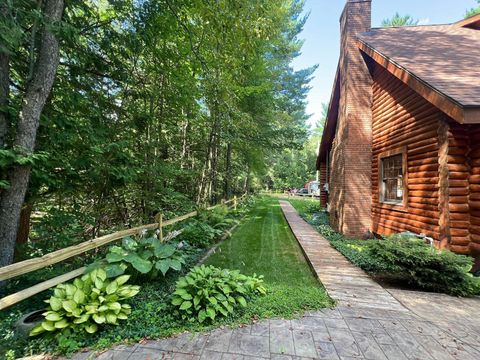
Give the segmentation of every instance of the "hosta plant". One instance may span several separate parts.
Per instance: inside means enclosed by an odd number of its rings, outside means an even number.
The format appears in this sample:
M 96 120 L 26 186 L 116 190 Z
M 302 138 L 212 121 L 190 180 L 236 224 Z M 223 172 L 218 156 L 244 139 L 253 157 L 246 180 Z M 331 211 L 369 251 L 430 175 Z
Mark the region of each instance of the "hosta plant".
M 176 284 L 176 288 L 172 300 L 172 304 L 177 308 L 177 312 L 185 319 L 192 321 L 197 321 L 201 323 L 207 320 L 215 320 L 216 317 L 227 316 L 232 313 L 238 305 L 245 307 L 250 299 L 256 295 L 264 295 L 266 291 L 263 280 L 263 276 L 248 276 L 241 274 L 238 270 L 234 271 L 226 269 L 221 269 L 211 266 L 203 266 L 193 268 L 186 276 L 179 279 Z
M 115 279 L 108 279 L 105 271 L 101 269 L 95 269 L 70 283 L 58 285 L 53 291 L 53 295 L 46 301 L 49 305 L 47 311 L 43 314 L 45 318 L 43 322 L 32 330 L 30 335 L 34 336 L 44 332 L 62 332 L 67 330 L 82 331 L 89 333 L 95 333 L 100 325 L 107 324 L 118 325 L 118 320 L 126 320 L 131 311 L 131 306 L 121 302 L 136 295 L 139 291 L 139 286 L 125 284 L 129 279 L 128 275 L 119 276 Z
M 122 246 L 111 246 L 105 258 L 97 263 L 93 264 L 92 268 L 103 268 L 106 270 L 108 277 L 114 277 L 125 273 L 136 274 L 149 274 L 154 278 L 161 272 L 164 276 L 171 269 L 179 271 L 185 263 L 185 258 L 180 249 L 183 245 L 179 244 L 161 242 L 154 236 L 150 237 L 142 237 L 135 239 L 128 237 L 122 238 Z

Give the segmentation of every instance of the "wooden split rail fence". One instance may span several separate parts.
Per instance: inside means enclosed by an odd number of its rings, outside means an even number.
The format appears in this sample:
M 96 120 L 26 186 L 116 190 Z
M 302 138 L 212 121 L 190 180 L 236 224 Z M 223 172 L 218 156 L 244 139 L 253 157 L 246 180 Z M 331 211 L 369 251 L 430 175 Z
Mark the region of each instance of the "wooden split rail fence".
M 156 218 L 157 222 L 128 229 L 109 234 L 52 252 L 43 256 L 30 259 L 16 263 L 0 268 L 0 282 L 41 269 L 73 257 L 131 235 L 137 234 L 144 230 L 149 230 L 160 229 L 162 235 L 162 228 L 199 215 L 197 211 L 194 211 L 179 217 L 164 221 L 161 214 Z M 86 266 L 48 280 L 0 299 L 0 310 L 4 309 L 61 283 L 68 281 L 81 275 L 85 272 Z M 238 202 L 244 198 L 246 193 L 239 198 L 235 197 L 220 204 L 206 208 L 206 210 L 211 210 L 219 206 L 231 204 L 236 209 Z

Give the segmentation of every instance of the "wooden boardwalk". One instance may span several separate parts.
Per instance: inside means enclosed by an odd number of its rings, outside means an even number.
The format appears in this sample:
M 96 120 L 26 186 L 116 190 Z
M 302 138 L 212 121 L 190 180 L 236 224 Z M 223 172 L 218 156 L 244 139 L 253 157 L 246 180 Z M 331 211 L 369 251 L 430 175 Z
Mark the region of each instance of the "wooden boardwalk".
M 336 301 L 338 306 L 355 307 L 362 307 L 409 312 L 404 306 L 403 306 L 388 292 L 382 287 L 374 281 L 362 270 L 349 262 L 346 258 L 330 245 L 328 241 L 315 230 L 312 226 L 302 219 L 292 205 L 286 201 L 279 201 L 287 221 L 291 229 L 298 241 L 306 257 L 317 276 L 323 284 L 331 297 Z

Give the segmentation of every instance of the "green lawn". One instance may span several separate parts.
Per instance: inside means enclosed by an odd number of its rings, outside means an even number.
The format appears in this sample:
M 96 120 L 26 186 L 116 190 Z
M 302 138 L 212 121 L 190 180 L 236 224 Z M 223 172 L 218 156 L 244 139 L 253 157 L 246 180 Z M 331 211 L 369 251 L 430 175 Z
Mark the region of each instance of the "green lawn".
M 318 199 L 304 198 L 297 198 L 292 197 L 288 198 L 285 198 L 285 200 L 289 201 L 292 205 L 299 213 L 302 217 L 306 215 L 310 215 L 314 212 L 316 212 L 320 211 L 320 203 Z
M 269 292 L 267 296 L 261 297 L 253 301 L 246 310 L 248 315 L 261 317 L 270 316 L 281 316 L 288 317 L 307 309 L 312 310 L 330 306 L 332 303 L 321 284 L 314 276 L 285 220 L 277 199 L 269 197 L 262 197 L 244 223 L 235 231 L 232 237 L 224 242 L 206 262 L 206 263 L 214 266 L 239 270 L 246 275 L 257 274 L 264 275 Z

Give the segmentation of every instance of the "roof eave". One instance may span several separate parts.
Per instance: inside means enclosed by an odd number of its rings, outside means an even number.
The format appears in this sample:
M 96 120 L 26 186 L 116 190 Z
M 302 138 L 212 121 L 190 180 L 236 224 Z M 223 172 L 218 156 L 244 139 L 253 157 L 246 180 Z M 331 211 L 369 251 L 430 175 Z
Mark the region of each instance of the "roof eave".
M 316 163 L 317 169 L 319 171 L 321 160 L 325 159 L 331 147 L 335 134 L 336 127 L 338 119 L 338 111 L 340 92 L 340 75 L 339 66 L 338 64 L 335 77 L 327 114 L 326 121 L 323 131 Z
M 465 19 L 463 19 L 453 24 L 454 26 L 459 27 L 464 27 L 478 29 L 480 28 L 480 14 L 475 14 L 477 15 L 474 15 Z
M 478 107 L 465 107 L 464 112 L 464 124 L 479 124 L 480 122 L 480 108 Z

